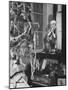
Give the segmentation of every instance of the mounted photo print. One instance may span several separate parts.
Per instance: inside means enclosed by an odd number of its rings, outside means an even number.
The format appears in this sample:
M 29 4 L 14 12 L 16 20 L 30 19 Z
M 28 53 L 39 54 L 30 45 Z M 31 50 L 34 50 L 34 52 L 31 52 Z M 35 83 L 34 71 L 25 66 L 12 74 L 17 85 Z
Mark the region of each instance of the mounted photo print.
M 62 4 L 42 3 L 31 2 L 15 1 L 9 1 L 9 88 L 12 89 L 19 89 L 37 87 L 42 87 L 59 86 L 66 86 L 66 5 Z

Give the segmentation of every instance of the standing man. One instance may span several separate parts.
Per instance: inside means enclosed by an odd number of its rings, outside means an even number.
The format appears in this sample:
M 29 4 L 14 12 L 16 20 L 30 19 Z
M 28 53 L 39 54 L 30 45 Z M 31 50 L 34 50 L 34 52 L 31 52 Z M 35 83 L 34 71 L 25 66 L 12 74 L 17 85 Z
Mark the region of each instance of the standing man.
M 56 30 L 56 21 L 55 20 L 51 20 L 49 24 L 49 29 L 47 30 L 47 34 L 45 38 L 45 42 L 44 40 L 45 44 L 46 51 L 47 49 L 48 51 L 49 52 L 55 52 L 56 46 L 56 37 L 57 39 Z

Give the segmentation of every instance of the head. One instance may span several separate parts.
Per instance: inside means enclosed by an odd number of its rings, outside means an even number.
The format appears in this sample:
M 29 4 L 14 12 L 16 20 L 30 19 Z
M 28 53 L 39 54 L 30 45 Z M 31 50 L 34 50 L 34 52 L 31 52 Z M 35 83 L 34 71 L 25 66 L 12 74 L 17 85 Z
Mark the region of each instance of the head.
M 51 20 L 50 23 L 50 28 L 54 28 L 55 30 L 56 26 L 56 21 L 55 20 Z

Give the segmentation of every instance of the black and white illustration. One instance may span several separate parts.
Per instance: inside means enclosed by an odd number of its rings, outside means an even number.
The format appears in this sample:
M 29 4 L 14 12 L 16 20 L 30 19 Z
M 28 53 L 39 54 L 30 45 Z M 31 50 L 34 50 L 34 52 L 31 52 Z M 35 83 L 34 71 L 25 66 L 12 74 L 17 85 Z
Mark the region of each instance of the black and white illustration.
M 66 5 L 58 4 L 40 3 L 27 2 L 19 1 L 9 1 L 9 87 L 12 88 L 17 88 L 40 87 L 59 86 L 65 86 L 66 84 Z

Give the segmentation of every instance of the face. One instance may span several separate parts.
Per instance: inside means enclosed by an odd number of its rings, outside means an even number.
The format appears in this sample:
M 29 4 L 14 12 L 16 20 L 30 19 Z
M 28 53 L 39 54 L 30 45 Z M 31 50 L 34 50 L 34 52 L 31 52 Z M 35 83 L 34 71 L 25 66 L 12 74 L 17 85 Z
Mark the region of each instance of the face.
M 50 25 L 50 27 L 55 29 L 56 27 L 56 22 L 52 22 L 51 20 Z

